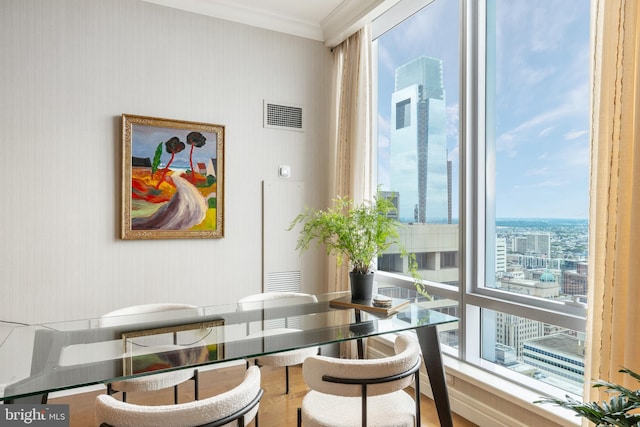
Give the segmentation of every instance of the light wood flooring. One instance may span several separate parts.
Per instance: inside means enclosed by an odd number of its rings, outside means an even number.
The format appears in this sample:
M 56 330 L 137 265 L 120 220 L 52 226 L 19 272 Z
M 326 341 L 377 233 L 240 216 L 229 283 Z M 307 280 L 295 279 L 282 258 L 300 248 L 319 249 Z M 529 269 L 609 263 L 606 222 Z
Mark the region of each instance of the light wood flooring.
M 285 395 L 285 368 L 277 368 L 265 367 L 261 368 L 262 376 L 262 383 L 265 393 L 260 404 L 259 417 L 259 426 L 264 427 L 296 427 L 297 411 L 301 401 L 308 389 L 302 378 L 300 366 L 290 367 L 290 393 Z M 243 377 L 244 367 L 239 366 L 200 372 L 200 399 L 217 394 L 238 384 Z M 89 427 L 94 425 L 94 402 L 96 395 L 105 391 L 85 393 L 71 396 L 50 399 L 49 403 L 62 403 L 70 405 L 70 427 Z M 173 400 L 173 389 L 163 391 L 128 394 L 127 399 L 130 403 L 147 404 L 171 404 Z M 421 400 L 421 419 L 423 427 L 435 427 L 440 425 L 438 420 L 433 401 L 423 396 Z M 188 382 L 179 386 L 179 397 L 181 403 L 193 399 L 193 382 Z M 476 425 L 454 414 L 453 419 L 454 427 L 477 427 Z M 253 421 L 250 426 L 254 426 Z

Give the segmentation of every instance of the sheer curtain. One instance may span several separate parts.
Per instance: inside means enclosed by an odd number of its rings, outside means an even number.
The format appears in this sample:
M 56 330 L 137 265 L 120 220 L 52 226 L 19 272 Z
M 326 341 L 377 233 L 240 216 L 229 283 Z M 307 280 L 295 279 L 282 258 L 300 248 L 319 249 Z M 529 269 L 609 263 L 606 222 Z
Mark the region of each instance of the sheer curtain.
M 608 400 L 607 396 L 591 386 L 591 381 L 601 379 L 621 383 L 637 389 L 637 382 L 617 372 L 622 366 L 640 372 L 640 315 L 638 309 L 640 301 L 640 52 L 640 9 L 638 0 L 593 0 L 593 63 L 591 181 L 589 264 L 589 282 L 585 395 L 588 400 Z
M 331 187 L 333 192 L 332 197 L 341 196 L 350 196 L 357 204 L 371 196 L 371 174 L 373 162 L 371 139 L 371 44 L 369 27 L 365 26 L 333 49 L 334 57 L 333 92 L 334 103 L 332 107 L 331 124 L 331 143 L 334 169 L 330 175 L 333 180 Z M 329 292 L 349 290 L 348 273 L 348 266 L 344 265 L 339 268 L 336 266 L 335 259 L 331 259 L 329 266 Z
M 333 198 L 337 196 L 349 196 L 356 203 L 360 203 L 371 196 L 371 174 L 373 162 L 371 134 L 371 44 L 369 27 L 365 26 L 333 49 L 334 56 L 333 75 L 333 102 L 331 120 L 331 145 L 334 170 L 330 174 L 333 180 L 332 184 Z M 329 292 L 349 290 L 348 265 L 337 266 L 335 258 L 331 257 L 328 267 Z M 355 340 L 340 346 L 341 357 L 354 358 L 357 354 Z M 343 315 L 352 316 L 348 310 Z

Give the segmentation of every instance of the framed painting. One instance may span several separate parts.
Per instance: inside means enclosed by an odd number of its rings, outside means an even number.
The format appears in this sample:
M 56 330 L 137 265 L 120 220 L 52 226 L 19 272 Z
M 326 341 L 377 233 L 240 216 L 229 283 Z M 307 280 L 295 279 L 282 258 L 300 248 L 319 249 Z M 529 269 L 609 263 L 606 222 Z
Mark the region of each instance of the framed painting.
M 122 334 L 122 338 L 124 349 L 123 374 L 127 376 L 140 373 L 201 364 L 211 361 L 222 360 L 224 356 L 223 333 L 224 319 L 210 321 L 126 332 Z
M 122 114 L 123 139 L 122 178 L 122 210 L 121 239 L 223 238 L 224 232 L 224 126 L 220 125 Z

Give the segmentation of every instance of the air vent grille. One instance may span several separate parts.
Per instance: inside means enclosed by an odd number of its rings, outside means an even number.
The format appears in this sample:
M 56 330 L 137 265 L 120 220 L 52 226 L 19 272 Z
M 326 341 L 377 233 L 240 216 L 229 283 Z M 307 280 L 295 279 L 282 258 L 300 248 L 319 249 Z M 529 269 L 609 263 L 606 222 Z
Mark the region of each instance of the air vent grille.
M 266 292 L 300 292 L 301 286 L 301 271 L 282 271 L 280 272 L 271 272 L 267 273 L 267 277 Z M 273 329 L 289 327 L 290 328 L 300 328 L 300 317 L 290 317 L 285 323 L 285 319 L 277 319 L 265 320 L 264 325 L 265 329 Z
M 269 128 L 275 128 L 299 131 L 304 131 L 303 108 L 299 106 L 284 105 L 265 101 L 264 108 L 264 127 Z
M 301 271 L 283 271 L 281 272 L 271 272 L 267 273 L 267 278 L 266 291 L 269 292 L 273 291 L 280 292 L 299 292 L 301 288 Z

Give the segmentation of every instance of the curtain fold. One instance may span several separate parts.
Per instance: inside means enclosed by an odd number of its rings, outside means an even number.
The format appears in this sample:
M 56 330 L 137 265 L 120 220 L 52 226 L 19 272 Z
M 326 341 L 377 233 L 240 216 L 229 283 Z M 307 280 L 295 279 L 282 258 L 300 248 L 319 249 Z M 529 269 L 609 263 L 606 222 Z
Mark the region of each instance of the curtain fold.
M 330 186 L 333 192 L 332 198 L 339 196 L 348 196 L 358 204 L 370 197 L 373 161 L 371 134 L 371 113 L 372 109 L 371 96 L 371 43 L 369 26 L 365 26 L 333 49 L 334 56 L 333 77 L 333 97 L 334 101 L 331 114 L 331 140 L 333 167 L 330 176 L 333 181 Z M 329 257 L 328 272 L 328 291 L 332 292 L 349 290 L 348 265 L 338 266 L 334 257 Z M 357 353 L 355 340 L 340 345 L 341 357 L 348 358 L 356 357 Z M 344 311 L 343 315 L 352 316 L 351 311 Z
M 640 315 L 638 309 L 640 298 L 640 29 L 640 10 L 637 0 L 594 0 L 592 29 L 593 39 L 591 154 L 589 273 L 586 370 L 585 375 L 585 399 L 591 401 L 608 400 L 608 396 L 598 389 L 591 388 L 592 381 L 599 379 L 620 383 L 631 388 L 637 388 L 637 381 L 617 372 L 622 366 L 640 373 Z
M 331 126 L 333 169 L 330 174 L 331 180 L 332 198 L 339 196 L 349 196 L 356 203 L 360 203 L 371 196 L 371 174 L 373 162 L 371 139 L 371 43 L 369 26 L 365 26 L 333 49 L 334 56 L 333 79 L 334 102 L 331 114 Z M 329 277 L 329 292 L 349 290 L 348 265 L 337 266 L 333 257 L 328 265 Z

